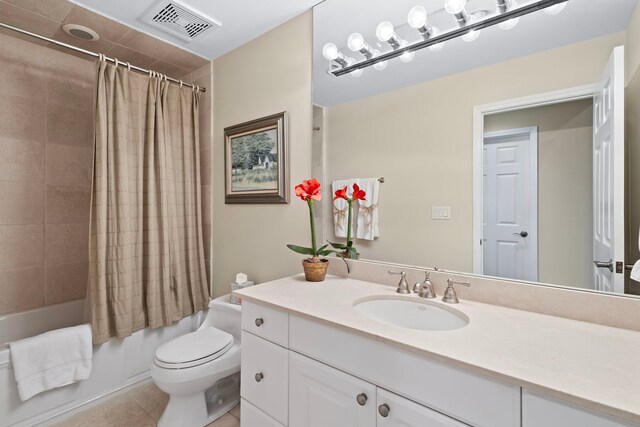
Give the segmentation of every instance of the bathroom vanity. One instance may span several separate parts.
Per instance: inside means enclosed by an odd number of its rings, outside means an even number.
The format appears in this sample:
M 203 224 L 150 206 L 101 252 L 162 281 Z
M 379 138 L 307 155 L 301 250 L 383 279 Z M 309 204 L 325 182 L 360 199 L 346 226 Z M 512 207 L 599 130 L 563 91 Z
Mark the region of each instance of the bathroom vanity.
M 293 276 L 237 292 L 243 298 L 241 408 L 243 425 L 250 426 L 442 426 L 539 427 L 560 426 L 605 427 L 640 425 L 640 378 L 631 355 L 640 355 L 640 333 L 636 332 L 466 300 L 454 305 L 445 304 L 438 299 L 426 300 L 414 295 L 398 295 L 393 287 L 365 281 L 330 276 L 321 284 L 307 283 L 302 276 Z M 462 319 L 464 323 L 439 330 L 419 329 L 420 315 L 441 309 Z M 381 319 L 373 320 L 366 311 L 353 308 L 371 300 L 408 302 L 404 310 L 371 310 L 385 313 Z M 402 317 L 403 328 L 394 323 L 393 316 Z

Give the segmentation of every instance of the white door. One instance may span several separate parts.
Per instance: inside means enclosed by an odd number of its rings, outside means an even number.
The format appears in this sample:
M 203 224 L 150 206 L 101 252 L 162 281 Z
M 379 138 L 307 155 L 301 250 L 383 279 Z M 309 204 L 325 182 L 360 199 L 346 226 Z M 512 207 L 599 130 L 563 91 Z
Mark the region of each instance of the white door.
M 465 427 L 467 425 L 439 413 L 409 400 L 389 392 L 383 389 L 378 388 L 377 398 L 378 410 L 377 427 Z
M 605 69 L 600 84 L 599 90 L 594 98 L 594 159 L 593 166 L 594 188 L 594 281 L 596 290 L 619 293 L 624 293 L 624 232 L 624 171 L 624 46 L 615 48 Z
M 295 353 L 289 351 L 289 385 L 290 389 L 289 402 L 289 427 L 368 427 L 375 426 L 376 420 L 376 390 L 375 386 L 343 372 Z
M 528 128 L 486 133 L 484 139 L 483 170 L 483 275 L 522 280 L 537 281 L 537 128 Z

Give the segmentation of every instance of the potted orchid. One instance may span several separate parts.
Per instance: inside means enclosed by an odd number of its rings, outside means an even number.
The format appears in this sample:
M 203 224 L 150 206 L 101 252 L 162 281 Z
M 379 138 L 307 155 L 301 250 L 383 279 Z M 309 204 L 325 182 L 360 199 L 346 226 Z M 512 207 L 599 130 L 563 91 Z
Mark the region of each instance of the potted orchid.
M 366 192 L 360 189 L 358 185 L 354 183 L 352 189 L 351 197 L 349 197 L 347 192 L 348 186 L 345 187 L 336 191 L 333 200 L 343 199 L 347 202 L 348 208 L 346 244 L 331 242 L 328 243 L 334 248 L 341 251 L 342 257 L 352 259 L 358 259 L 358 254 L 356 249 L 353 245 L 353 241 L 351 239 L 353 202 L 357 200 L 366 201 Z
M 318 248 L 316 242 L 315 224 L 313 210 L 314 203 L 322 199 L 320 183 L 314 178 L 304 181 L 295 187 L 295 194 L 308 204 L 311 233 L 311 247 L 305 247 L 289 244 L 286 247 L 297 253 L 311 256 L 302 262 L 306 279 L 307 281 L 316 282 L 322 282 L 325 278 L 329 262 L 326 258 L 320 258 L 334 253 L 341 257 L 339 251 L 326 248 L 330 245 L 324 245 Z

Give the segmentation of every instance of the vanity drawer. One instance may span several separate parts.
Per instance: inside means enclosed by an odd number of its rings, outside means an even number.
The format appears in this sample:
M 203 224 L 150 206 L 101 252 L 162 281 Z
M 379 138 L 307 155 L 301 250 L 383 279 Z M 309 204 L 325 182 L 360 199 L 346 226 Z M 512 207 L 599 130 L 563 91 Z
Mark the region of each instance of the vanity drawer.
M 284 347 L 288 347 L 288 313 L 250 302 L 244 301 L 242 307 L 242 329 Z
M 381 342 L 298 316 L 290 315 L 290 349 L 348 373 L 470 425 L 481 427 L 509 427 L 520 426 L 520 387 L 493 380 L 482 375 L 403 350 Z
M 243 331 L 242 336 L 241 367 L 241 397 L 282 424 L 287 425 L 288 403 L 288 350 L 247 332 Z
M 252 427 L 252 426 L 269 427 L 285 427 L 244 399 L 241 399 L 241 415 L 242 425 Z

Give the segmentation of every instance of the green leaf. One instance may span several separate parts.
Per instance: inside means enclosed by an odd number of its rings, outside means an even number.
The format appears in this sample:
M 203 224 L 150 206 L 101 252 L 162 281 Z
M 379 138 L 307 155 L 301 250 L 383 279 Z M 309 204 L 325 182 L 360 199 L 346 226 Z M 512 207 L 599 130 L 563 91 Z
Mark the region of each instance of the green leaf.
M 318 253 L 319 253 L 328 247 L 328 244 L 326 244 L 324 245 L 319 248 L 318 249 Z
M 307 255 L 311 255 L 311 256 L 315 255 L 313 249 L 311 248 L 303 247 L 290 244 L 286 246 L 293 251 L 300 254 Z
M 355 247 L 350 247 L 348 248 L 350 259 L 357 260 L 358 258 L 357 251 Z
M 343 250 L 347 248 L 347 246 L 341 243 L 339 243 L 329 242 L 330 245 L 336 249 L 343 249 Z
M 347 242 L 347 247 L 349 247 L 349 248 L 353 246 L 353 240 L 352 242 L 351 240 Z

